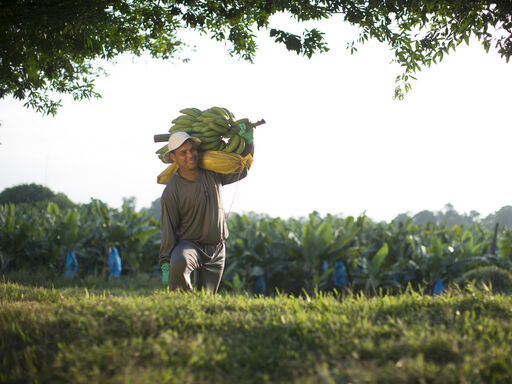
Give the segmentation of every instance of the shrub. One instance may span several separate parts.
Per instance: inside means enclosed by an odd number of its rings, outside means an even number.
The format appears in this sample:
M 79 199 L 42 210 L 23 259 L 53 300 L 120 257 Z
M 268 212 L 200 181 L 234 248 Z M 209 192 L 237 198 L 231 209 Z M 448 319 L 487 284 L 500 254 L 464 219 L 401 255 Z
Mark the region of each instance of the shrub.
M 486 266 L 471 270 L 466 273 L 459 279 L 455 282 L 460 286 L 462 286 L 472 282 L 475 282 L 476 287 L 483 288 L 484 284 L 488 287 L 492 286 L 493 293 L 497 293 L 512 294 L 512 273 L 504 269 L 494 266 Z

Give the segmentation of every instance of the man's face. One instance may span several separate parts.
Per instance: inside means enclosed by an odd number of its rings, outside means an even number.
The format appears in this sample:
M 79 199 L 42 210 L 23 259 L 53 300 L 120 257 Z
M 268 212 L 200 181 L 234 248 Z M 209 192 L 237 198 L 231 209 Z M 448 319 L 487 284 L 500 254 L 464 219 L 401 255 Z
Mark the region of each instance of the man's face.
M 195 170 L 198 166 L 198 154 L 196 145 L 190 140 L 186 140 L 182 145 L 172 152 L 170 154 L 170 158 L 175 162 L 176 162 L 180 169 L 187 171 L 191 171 Z

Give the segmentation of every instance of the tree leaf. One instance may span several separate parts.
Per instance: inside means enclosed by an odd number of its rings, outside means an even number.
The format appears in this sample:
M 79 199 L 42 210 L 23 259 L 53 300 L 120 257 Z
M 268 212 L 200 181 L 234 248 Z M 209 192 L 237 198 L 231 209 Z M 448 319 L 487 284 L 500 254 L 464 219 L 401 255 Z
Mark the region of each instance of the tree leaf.
M 388 254 L 389 249 L 388 248 L 388 244 L 384 243 L 382 247 L 379 250 L 374 256 L 372 259 L 371 264 L 371 269 L 374 275 L 376 276 L 379 272 L 382 265 Z

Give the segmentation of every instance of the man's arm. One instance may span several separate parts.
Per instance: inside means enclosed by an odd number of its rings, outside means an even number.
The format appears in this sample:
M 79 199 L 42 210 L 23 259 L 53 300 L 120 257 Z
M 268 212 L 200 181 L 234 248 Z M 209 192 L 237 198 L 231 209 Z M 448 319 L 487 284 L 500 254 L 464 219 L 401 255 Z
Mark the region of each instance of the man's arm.
M 254 157 L 254 143 L 250 143 L 252 144 L 246 144 L 246 145 L 241 155 L 243 157 L 244 157 L 248 154 L 251 154 L 252 157 Z
M 162 231 L 159 258 L 159 262 L 160 266 L 170 262 L 170 255 L 177 241 L 176 230 L 178 223 L 178 210 L 175 201 L 166 188 L 161 198 L 161 227 Z

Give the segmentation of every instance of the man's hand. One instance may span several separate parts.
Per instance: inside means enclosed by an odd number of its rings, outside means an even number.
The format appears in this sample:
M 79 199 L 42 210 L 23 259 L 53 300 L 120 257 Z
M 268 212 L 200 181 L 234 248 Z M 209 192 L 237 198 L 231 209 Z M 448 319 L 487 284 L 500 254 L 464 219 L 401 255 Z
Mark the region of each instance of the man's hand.
M 170 265 L 169 263 L 165 263 L 161 265 L 162 275 L 162 284 L 164 287 L 168 286 L 169 269 Z
M 249 154 L 254 157 L 254 144 L 246 144 L 246 145 L 241 155 L 243 157 L 247 156 Z

